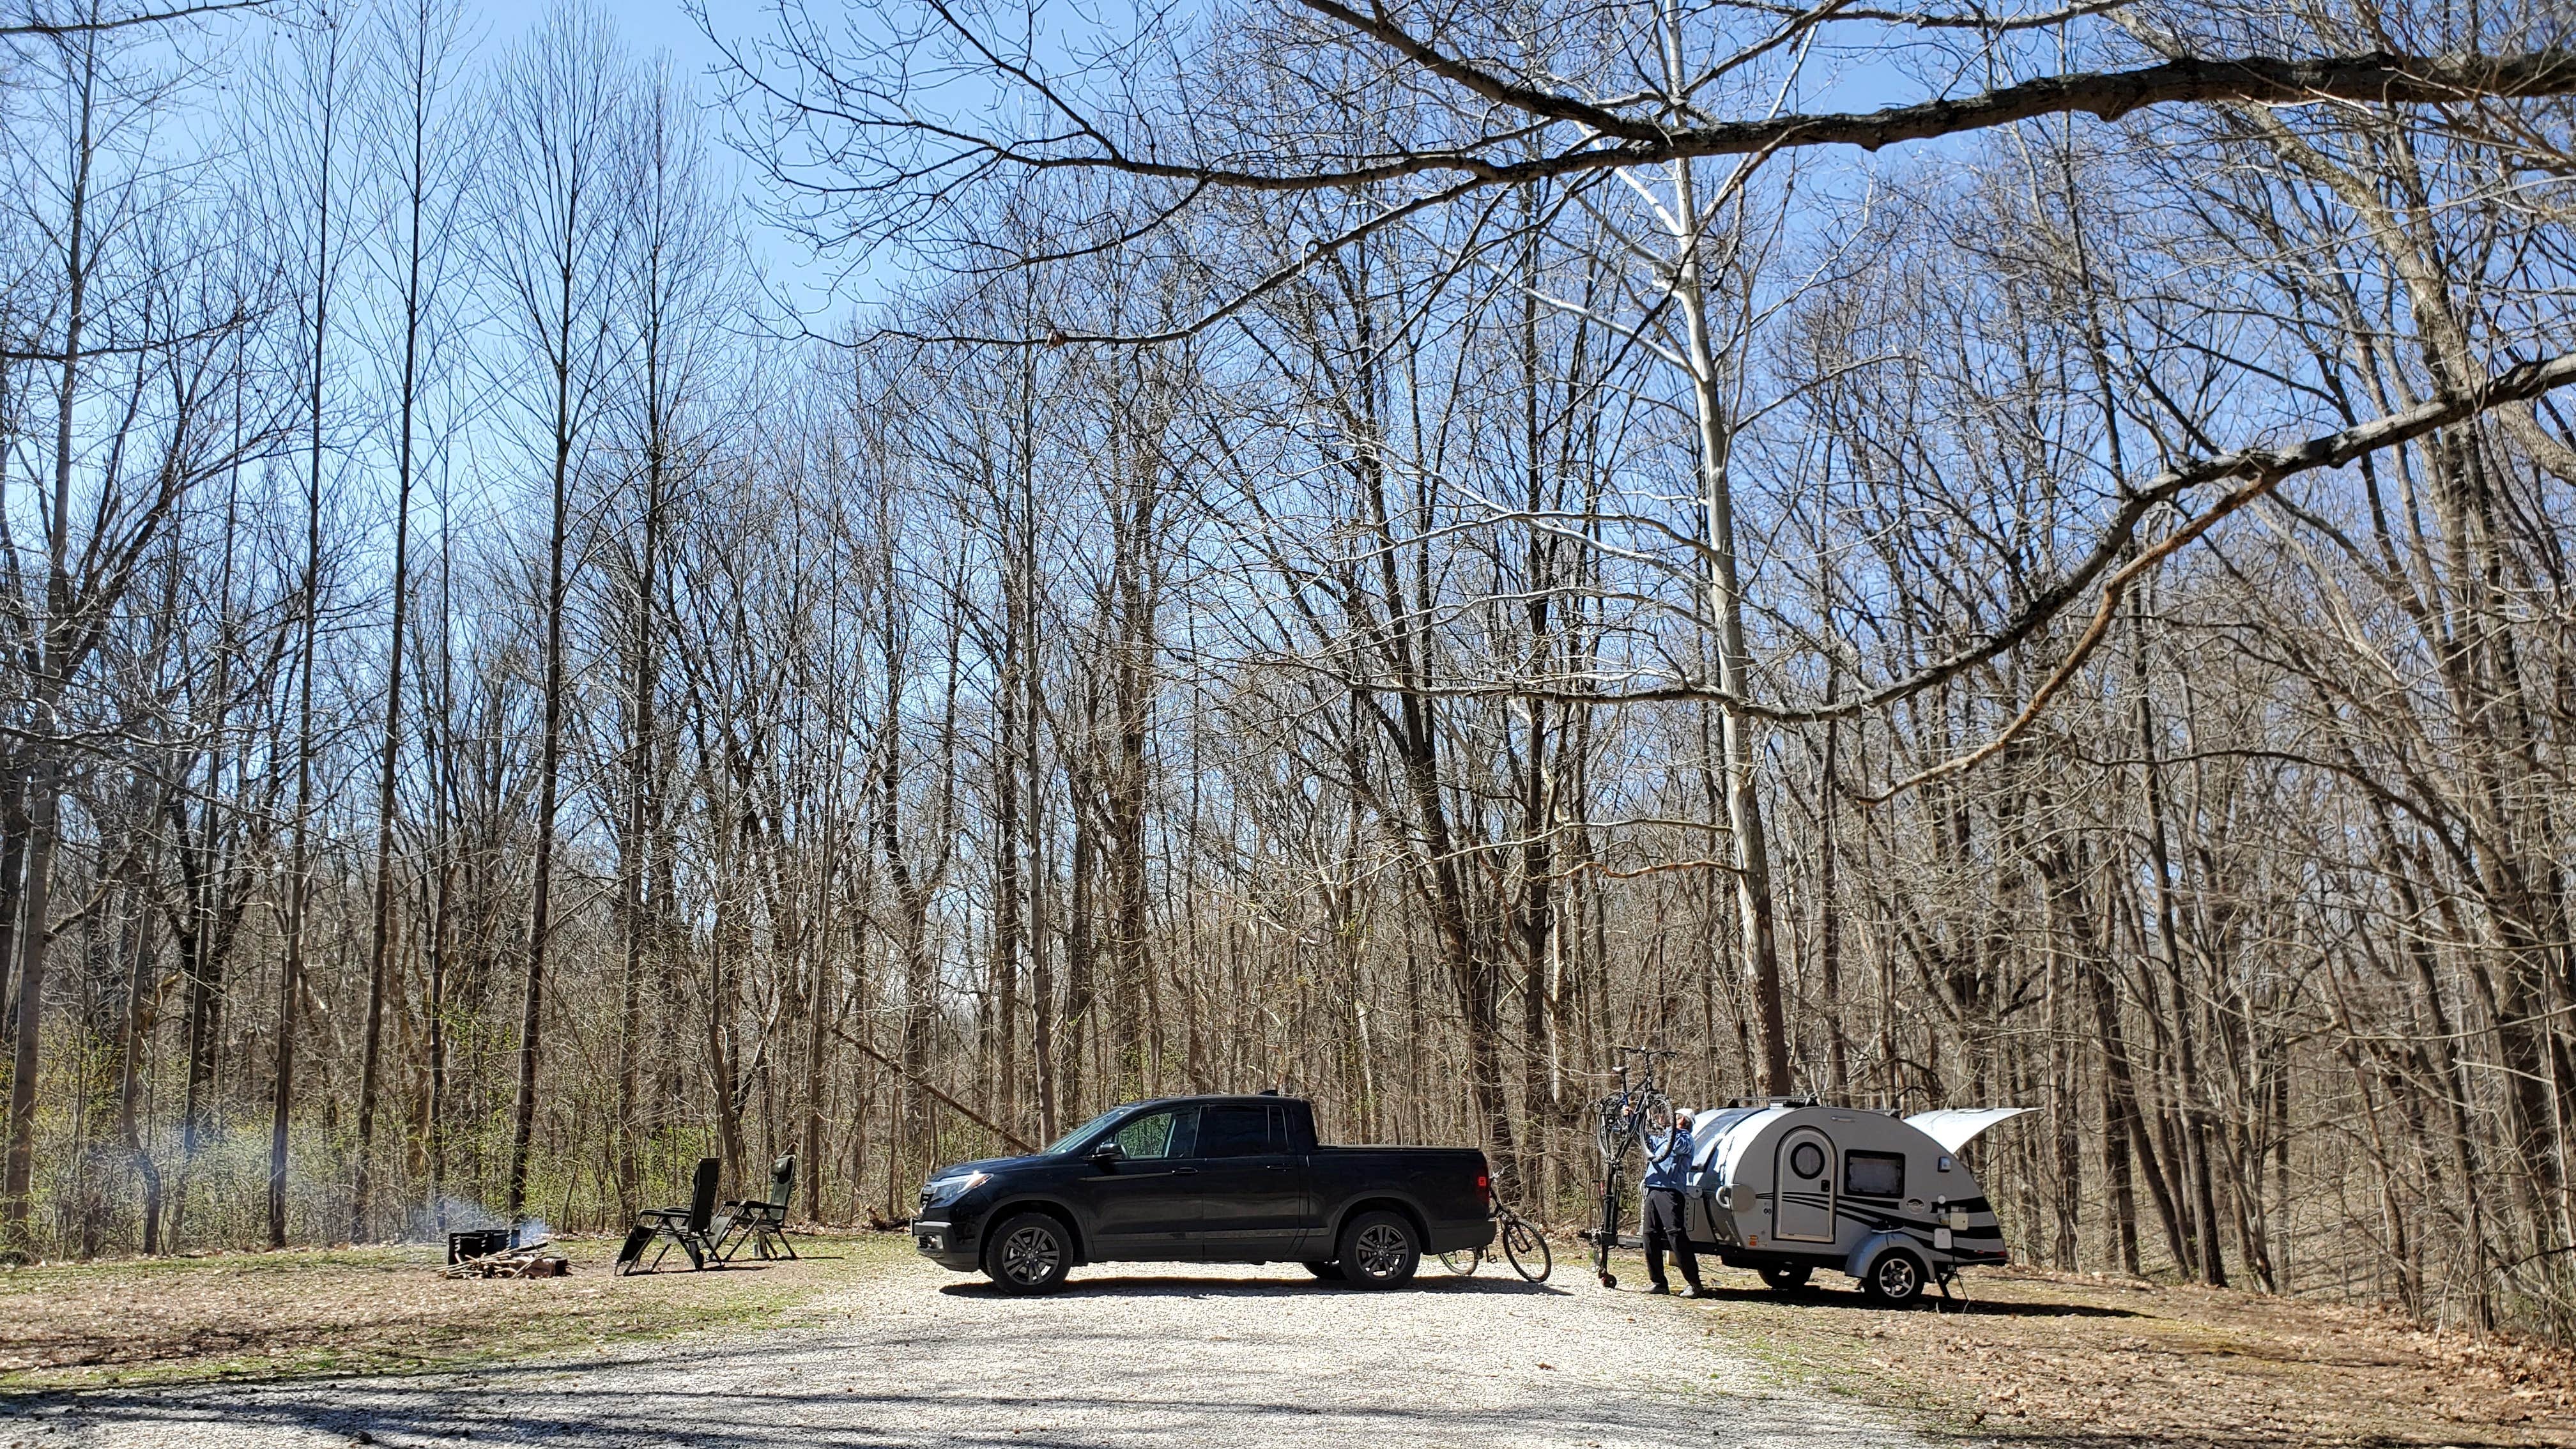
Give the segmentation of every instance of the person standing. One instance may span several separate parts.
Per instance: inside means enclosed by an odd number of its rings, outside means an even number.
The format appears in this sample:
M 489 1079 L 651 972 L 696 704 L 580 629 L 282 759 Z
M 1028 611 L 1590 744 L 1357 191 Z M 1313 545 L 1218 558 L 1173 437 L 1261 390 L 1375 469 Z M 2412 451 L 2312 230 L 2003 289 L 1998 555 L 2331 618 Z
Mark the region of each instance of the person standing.
M 1687 1238 L 1685 1191 L 1692 1139 L 1690 1112 L 1676 1112 L 1671 1132 L 1661 1135 L 1646 1135 L 1647 1169 L 1644 1179 L 1644 1245 L 1649 1281 L 1648 1294 L 1669 1294 L 1671 1290 L 1664 1268 L 1664 1255 L 1669 1249 L 1693 1298 L 1712 1296 L 1701 1283 L 1696 1257 Z

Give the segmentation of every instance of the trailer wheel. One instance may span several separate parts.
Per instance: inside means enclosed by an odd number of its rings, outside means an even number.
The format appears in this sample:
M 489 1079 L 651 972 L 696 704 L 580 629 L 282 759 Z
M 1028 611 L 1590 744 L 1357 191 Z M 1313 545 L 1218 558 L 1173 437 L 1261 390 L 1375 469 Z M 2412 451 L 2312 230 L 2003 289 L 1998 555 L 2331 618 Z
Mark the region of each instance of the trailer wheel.
M 1600 1286 L 1606 1289 L 1615 1289 L 1617 1285 L 1617 1278 L 1611 1272 L 1603 1271 L 1598 1274 Z
M 1880 1256 L 1862 1279 L 1863 1293 L 1885 1306 L 1896 1307 L 1912 1303 L 1922 1295 L 1926 1279 L 1926 1271 L 1921 1261 L 1911 1251 L 1891 1248 Z
M 1764 1265 L 1759 1271 L 1765 1283 L 1776 1292 L 1791 1293 L 1803 1288 L 1809 1283 L 1813 1266 L 1804 1264 L 1774 1264 Z

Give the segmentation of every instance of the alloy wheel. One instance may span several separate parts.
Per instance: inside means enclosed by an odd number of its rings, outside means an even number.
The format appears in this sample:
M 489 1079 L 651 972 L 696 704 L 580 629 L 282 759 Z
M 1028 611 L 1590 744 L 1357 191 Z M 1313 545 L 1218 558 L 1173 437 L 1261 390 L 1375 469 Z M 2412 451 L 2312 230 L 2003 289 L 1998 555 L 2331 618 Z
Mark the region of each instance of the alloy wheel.
M 1356 1238 L 1356 1265 L 1360 1272 L 1373 1279 L 1387 1279 L 1401 1271 L 1410 1244 L 1402 1230 L 1391 1224 L 1377 1223 L 1366 1227 Z
M 1062 1255 L 1060 1245 L 1054 1233 L 1041 1226 L 1029 1225 L 1016 1230 L 1004 1242 L 1000 1256 L 1001 1269 L 1015 1282 L 1025 1286 L 1043 1282 L 1054 1273 Z

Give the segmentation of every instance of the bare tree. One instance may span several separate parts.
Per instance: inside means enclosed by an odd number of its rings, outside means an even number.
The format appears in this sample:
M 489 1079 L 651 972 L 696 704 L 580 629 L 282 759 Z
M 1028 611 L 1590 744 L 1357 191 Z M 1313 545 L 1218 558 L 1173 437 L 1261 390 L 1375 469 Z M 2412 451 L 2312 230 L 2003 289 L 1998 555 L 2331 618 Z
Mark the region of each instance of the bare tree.
M 268 1243 L 274 1249 L 287 1244 L 287 1181 L 294 1095 L 296 1023 L 305 990 L 306 930 L 312 891 L 311 834 L 315 753 L 314 678 L 323 619 L 325 406 L 331 301 L 347 240 L 336 231 L 345 180 L 336 170 L 353 55 L 345 21 L 324 10 L 283 36 L 274 65 L 272 111 L 283 132 L 276 137 L 281 211 L 292 217 L 303 350 L 306 533 L 299 601 L 301 632 L 296 658 L 296 780 L 284 888 L 284 952 L 274 1050 L 268 1192 Z
M 567 3 L 513 51 L 495 101 L 508 118 L 508 145 L 493 156 L 488 173 L 497 189 L 485 247 L 486 266 L 502 281 L 509 319 L 532 366 L 522 410 L 531 423 L 548 490 L 547 560 L 542 593 L 542 712 L 531 894 L 505 1212 L 515 1219 L 524 1206 L 531 1137 L 538 1105 L 539 1036 L 553 926 L 553 890 L 566 718 L 568 549 L 574 524 L 576 455 L 601 421 L 619 344 L 609 322 L 619 295 L 618 254 L 626 214 L 615 189 L 632 162 L 631 75 L 606 19 Z
M 420 413 L 452 303 L 444 294 L 453 279 L 456 249 L 451 241 L 466 190 L 455 97 L 463 54 L 463 11 L 443 0 L 390 3 L 373 16 L 368 39 L 373 80 L 383 91 L 381 109 L 371 119 L 366 149 L 392 182 L 383 204 L 378 257 L 393 294 L 384 331 L 400 338 L 388 351 L 398 360 L 391 386 L 395 414 L 393 528 L 382 728 L 379 742 L 368 982 L 350 1209 L 350 1237 L 363 1242 L 371 1230 L 372 1164 L 387 986 L 395 933 L 397 800 L 405 729 L 405 672 L 412 587 L 411 530 Z

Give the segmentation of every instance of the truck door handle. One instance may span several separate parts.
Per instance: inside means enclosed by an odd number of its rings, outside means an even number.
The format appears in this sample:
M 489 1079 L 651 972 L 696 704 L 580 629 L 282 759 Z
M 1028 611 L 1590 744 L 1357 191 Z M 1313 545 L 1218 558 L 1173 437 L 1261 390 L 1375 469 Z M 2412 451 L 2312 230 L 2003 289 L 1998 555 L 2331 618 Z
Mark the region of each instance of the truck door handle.
M 1173 1170 L 1173 1175 L 1185 1176 L 1186 1175 L 1198 1175 L 1199 1169 L 1189 1167 L 1181 1167 Z

